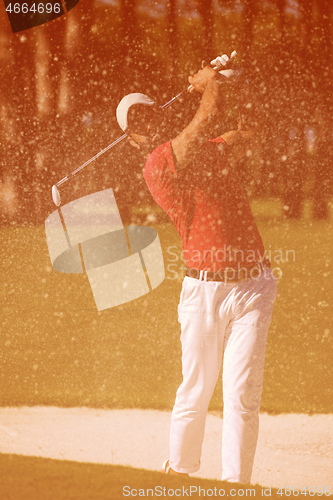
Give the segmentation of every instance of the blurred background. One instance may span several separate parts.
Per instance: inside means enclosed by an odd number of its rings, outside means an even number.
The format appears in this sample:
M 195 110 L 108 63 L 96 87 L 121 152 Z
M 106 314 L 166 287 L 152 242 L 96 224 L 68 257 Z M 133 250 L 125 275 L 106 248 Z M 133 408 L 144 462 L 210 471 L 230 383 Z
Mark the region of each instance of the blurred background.
M 115 109 L 120 99 L 128 92 L 138 91 L 149 94 L 162 105 L 186 86 L 188 75 L 197 71 L 203 58 L 209 60 L 224 52 L 238 51 L 252 86 L 256 88 L 266 115 L 264 124 L 266 140 L 256 157 L 249 156 L 238 168 L 243 175 L 251 198 L 279 198 L 283 215 L 288 218 L 302 218 L 305 201 L 311 202 L 311 216 L 316 219 L 328 219 L 330 215 L 330 199 L 332 195 L 332 32 L 332 2 L 328 0 L 82 0 L 66 15 L 36 28 L 12 34 L 4 7 L 0 8 L 1 24 L 0 47 L 1 86 L 0 105 L 1 151 L 0 191 L 1 224 L 42 224 L 51 209 L 51 186 L 122 134 L 115 120 Z M 113 187 L 124 219 L 129 222 L 147 205 L 154 204 L 144 182 L 133 173 L 133 163 L 141 161 L 123 144 L 102 158 L 61 189 L 64 202 L 106 187 Z M 170 111 L 173 117 L 175 131 L 186 124 L 197 104 L 196 98 L 185 98 L 185 102 L 177 103 Z
M 332 219 L 332 19 L 332 0 L 81 0 L 66 16 L 29 30 L 13 34 L 2 2 L 0 6 L 0 140 L 1 144 L 0 183 L 0 371 L 0 405 L 38 405 L 153 408 L 171 409 L 181 378 L 180 348 L 177 309 L 183 274 L 179 235 L 152 199 L 137 167 L 142 160 L 126 143 L 120 144 L 59 188 L 63 204 L 96 191 L 113 187 L 123 224 L 151 224 L 157 229 L 164 253 L 166 278 L 159 287 L 138 300 L 98 313 L 86 275 L 66 275 L 52 270 L 44 230 L 44 221 L 56 208 L 51 199 L 51 187 L 122 134 L 114 115 L 119 100 L 129 92 L 145 92 L 162 105 L 187 86 L 187 77 L 198 70 L 202 59 L 209 60 L 224 52 L 237 51 L 265 116 L 262 148 L 237 165 L 266 247 L 280 281 L 267 350 L 262 410 L 273 412 L 333 412 L 332 248 L 333 244 Z M 169 109 L 175 135 L 190 119 L 199 103 L 196 96 L 187 96 Z M 221 386 L 219 382 L 210 409 L 222 409 Z M 236 118 L 231 113 L 224 127 L 236 127 Z

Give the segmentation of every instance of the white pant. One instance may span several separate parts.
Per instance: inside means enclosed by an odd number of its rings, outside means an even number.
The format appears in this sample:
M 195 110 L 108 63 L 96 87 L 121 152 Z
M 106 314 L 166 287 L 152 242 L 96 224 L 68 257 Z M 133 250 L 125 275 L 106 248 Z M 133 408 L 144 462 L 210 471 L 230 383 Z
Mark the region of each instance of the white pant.
M 185 276 L 178 310 L 181 329 L 183 381 L 177 392 L 175 404 L 172 414 L 170 444 L 170 466 L 177 472 L 192 473 L 200 469 L 200 459 L 207 409 L 218 378 L 223 356 L 223 400 L 224 406 L 222 448 L 222 480 L 246 483 L 250 481 L 258 435 L 258 419 L 263 380 L 264 363 L 267 335 L 271 319 L 273 305 L 277 292 L 277 284 L 271 270 L 265 270 L 258 278 L 236 284 L 226 284 L 222 282 L 206 282 Z

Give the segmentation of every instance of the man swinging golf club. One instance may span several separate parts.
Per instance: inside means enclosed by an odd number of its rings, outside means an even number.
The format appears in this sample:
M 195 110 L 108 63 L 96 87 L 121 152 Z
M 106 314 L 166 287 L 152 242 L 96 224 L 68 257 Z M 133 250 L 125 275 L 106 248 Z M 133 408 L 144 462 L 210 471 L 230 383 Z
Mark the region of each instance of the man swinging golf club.
M 267 335 L 277 291 L 277 284 L 264 253 L 264 247 L 246 197 L 229 163 L 243 156 L 249 148 L 253 148 L 257 139 L 257 131 L 244 126 L 241 109 L 238 129 L 218 134 L 224 114 L 226 79 L 237 87 L 237 75 L 231 62 L 228 76 L 222 75 L 205 63 L 199 72 L 189 78 L 192 92 L 198 92 L 202 95 L 199 107 L 193 119 L 179 135 L 172 140 L 161 144 L 159 133 L 161 117 L 158 109 L 150 98 L 141 94 L 131 94 L 123 98 L 116 109 L 119 126 L 128 134 L 130 143 L 147 155 L 143 176 L 154 199 L 171 218 L 182 240 L 182 247 L 187 269 L 183 283 L 178 312 L 181 331 L 183 381 L 177 392 L 171 420 L 170 455 L 163 465 L 164 473 L 189 475 L 200 469 L 200 459 L 207 409 L 217 381 L 223 358 L 223 398 L 222 481 L 250 483 L 258 434 L 258 423 Z

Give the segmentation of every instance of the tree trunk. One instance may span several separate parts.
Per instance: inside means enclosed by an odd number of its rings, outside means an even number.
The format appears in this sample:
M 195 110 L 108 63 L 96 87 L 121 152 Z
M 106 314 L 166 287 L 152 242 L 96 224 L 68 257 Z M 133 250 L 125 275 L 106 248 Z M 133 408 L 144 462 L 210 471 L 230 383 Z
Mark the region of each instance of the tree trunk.
M 135 0 L 121 0 L 121 19 L 120 36 L 121 54 L 124 64 L 128 66 L 133 65 L 140 49 L 138 46 L 138 42 L 137 21 L 135 9 Z
M 167 29 L 168 53 L 169 58 L 167 66 L 167 69 L 170 75 L 170 80 L 173 81 L 175 75 L 177 75 L 177 61 L 178 37 L 176 15 L 176 0 L 169 0 L 167 6 L 168 10 L 167 21 Z
M 213 7 L 212 0 L 206 0 L 198 3 L 198 8 L 200 15 L 202 19 L 203 26 L 202 47 L 202 59 L 209 61 L 217 55 L 214 53 L 213 36 L 214 25 L 213 16 Z
M 251 61 L 251 53 L 253 38 L 253 28 L 255 13 L 254 8 L 253 1 L 249 0 L 246 0 L 244 4 L 245 7 L 243 17 L 243 42 L 242 44 L 244 53 L 242 54 L 245 61 Z

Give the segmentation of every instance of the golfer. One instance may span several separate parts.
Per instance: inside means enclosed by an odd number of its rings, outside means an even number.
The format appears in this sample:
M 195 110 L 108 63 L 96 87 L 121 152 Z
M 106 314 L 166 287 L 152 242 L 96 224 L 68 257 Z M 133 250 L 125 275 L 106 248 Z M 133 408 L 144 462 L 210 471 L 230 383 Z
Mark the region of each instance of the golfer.
M 273 305 L 277 292 L 277 284 L 265 255 L 263 244 L 246 197 L 230 165 L 255 147 L 258 131 L 244 127 L 241 108 L 238 129 L 220 135 L 217 131 L 221 126 L 224 117 L 226 85 L 219 73 L 204 63 L 202 69 L 188 79 L 193 91 L 201 93 L 200 105 L 193 119 L 179 135 L 172 140 L 163 143 L 161 133 L 163 127 L 161 112 L 150 98 L 142 94 L 131 94 L 123 98 L 117 109 L 118 123 L 129 136 L 130 143 L 147 155 L 143 176 L 154 199 L 170 217 L 182 240 L 182 248 L 187 269 L 181 292 L 178 314 L 181 330 L 183 381 L 178 390 L 172 414 L 169 457 L 163 465 L 164 473 L 186 475 L 196 472 L 200 467 L 200 460 L 207 410 L 223 363 L 223 402 L 222 481 L 250 483 L 258 434 L 258 421 L 263 378 L 266 343 Z

